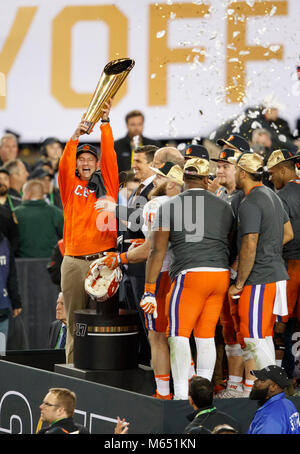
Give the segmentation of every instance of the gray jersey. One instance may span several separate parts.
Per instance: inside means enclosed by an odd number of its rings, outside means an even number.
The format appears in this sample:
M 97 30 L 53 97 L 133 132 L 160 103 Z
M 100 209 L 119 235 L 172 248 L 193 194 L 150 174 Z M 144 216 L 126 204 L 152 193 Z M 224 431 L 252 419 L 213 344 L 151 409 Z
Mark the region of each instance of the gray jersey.
M 242 195 L 242 199 L 244 196 L 243 192 L 240 190 L 236 190 L 230 193 L 228 193 L 226 188 L 223 186 L 221 186 L 215 193 L 216 196 L 227 202 L 231 205 L 233 199 L 238 196 Z
M 300 180 L 293 180 L 277 193 L 283 203 L 283 205 L 290 219 L 293 229 L 294 235 L 294 239 L 286 244 L 283 249 L 283 256 L 285 260 L 291 259 L 294 260 L 300 260 Z
M 208 267 L 229 269 L 229 242 L 228 237 L 233 227 L 234 217 L 230 205 L 206 190 L 196 189 L 190 189 L 172 198 L 161 206 L 155 222 L 155 228 L 162 227 L 170 230 L 169 242 L 172 255 L 172 260 L 169 272 L 172 280 L 181 272 L 188 269 L 200 267 Z
M 256 285 L 270 283 L 288 279 L 288 275 L 284 263 L 282 256 L 282 247 L 284 224 L 289 221 L 288 216 L 279 197 L 270 189 L 263 185 L 254 187 L 244 200 L 241 203 L 238 212 L 238 250 L 240 251 L 241 242 L 244 235 L 254 233 L 259 234 L 254 265 L 248 278 L 245 285 Z

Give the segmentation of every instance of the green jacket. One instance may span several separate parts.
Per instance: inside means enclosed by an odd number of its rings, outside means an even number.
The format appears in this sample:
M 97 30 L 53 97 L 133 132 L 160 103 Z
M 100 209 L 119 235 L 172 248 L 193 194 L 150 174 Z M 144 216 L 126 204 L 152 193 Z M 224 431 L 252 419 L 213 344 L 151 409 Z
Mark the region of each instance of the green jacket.
M 63 235 L 63 226 L 64 222 L 63 211 L 55 206 L 49 205 L 43 200 L 26 200 L 19 206 L 15 208 L 15 213 L 18 221 L 19 239 L 19 249 L 16 257 L 45 258 L 50 258 L 54 246 Z

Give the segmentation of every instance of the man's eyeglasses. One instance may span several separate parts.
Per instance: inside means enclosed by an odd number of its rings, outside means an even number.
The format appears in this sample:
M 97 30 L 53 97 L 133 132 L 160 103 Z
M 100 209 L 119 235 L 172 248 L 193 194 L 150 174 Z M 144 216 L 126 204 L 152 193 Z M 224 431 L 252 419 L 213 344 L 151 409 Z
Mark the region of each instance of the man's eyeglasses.
M 48 407 L 60 407 L 60 405 L 48 403 L 48 402 L 43 401 L 41 405 L 44 405 Z

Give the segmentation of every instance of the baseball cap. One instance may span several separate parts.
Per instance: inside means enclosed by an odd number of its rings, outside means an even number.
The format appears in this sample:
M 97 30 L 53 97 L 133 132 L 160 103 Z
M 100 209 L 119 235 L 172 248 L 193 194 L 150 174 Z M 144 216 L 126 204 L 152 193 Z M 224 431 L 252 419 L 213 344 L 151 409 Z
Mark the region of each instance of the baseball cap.
M 236 134 L 232 134 L 226 139 L 218 139 L 217 142 L 218 145 L 222 146 L 226 145 L 230 147 L 233 147 L 241 152 L 251 151 L 250 150 L 250 146 L 248 142 L 242 137 Z
M 209 155 L 207 150 L 204 146 L 200 145 L 196 145 L 195 144 L 187 146 L 184 152 L 184 158 L 187 159 L 196 158 L 200 158 L 204 159 L 209 160 Z
M 220 161 L 225 162 L 229 162 L 228 159 L 229 157 L 237 159 L 240 155 L 242 153 L 238 151 L 233 149 L 234 148 L 227 148 L 220 151 L 218 158 L 212 158 L 209 160 L 216 162 Z
M 54 137 L 49 137 L 47 138 L 46 138 L 42 144 L 43 147 L 56 143 L 60 144 L 61 145 L 62 145 L 61 141 L 58 138 Z
M 233 164 L 249 173 L 253 174 L 258 173 L 262 173 L 263 171 L 264 164 L 263 159 L 261 156 L 256 153 L 249 152 L 245 152 L 240 155 L 237 159 L 233 157 L 228 157 L 228 161 Z
M 0 173 L 4 173 L 9 176 L 9 172 L 6 168 L 2 167 L 0 167 Z
M 284 369 L 283 368 L 276 365 L 271 365 L 259 370 L 251 370 L 250 373 L 254 376 L 260 380 L 265 380 L 269 379 L 280 386 L 283 389 L 289 386 L 289 380 L 287 375 Z
M 52 178 L 53 178 L 53 175 L 46 171 L 41 167 L 36 167 L 30 174 L 28 178 L 28 180 L 44 178 L 44 177 L 48 176 Z
M 163 166 L 157 169 L 152 167 L 150 168 L 157 174 L 163 176 L 181 185 L 183 185 L 183 171 L 181 167 L 171 162 L 167 161 Z
M 279 149 L 272 152 L 267 162 L 267 168 L 270 169 L 280 163 L 286 161 L 291 160 L 300 161 L 300 152 L 296 153 L 293 151 L 285 149 Z
M 76 157 L 77 158 L 83 153 L 89 153 L 96 157 L 97 161 L 98 159 L 98 155 L 96 147 L 93 146 L 89 144 L 86 144 L 82 145 L 77 148 Z
M 184 174 L 187 175 L 204 176 L 208 176 L 210 172 L 209 163 L 210 162 L 206 159 L 198 158 L 193 158 L 186 161 L 184 168 Z

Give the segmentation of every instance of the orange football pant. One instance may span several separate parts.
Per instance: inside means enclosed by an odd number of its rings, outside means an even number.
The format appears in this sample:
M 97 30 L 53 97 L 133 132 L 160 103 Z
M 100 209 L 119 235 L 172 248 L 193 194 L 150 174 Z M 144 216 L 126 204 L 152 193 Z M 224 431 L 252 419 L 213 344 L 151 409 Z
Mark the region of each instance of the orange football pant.
M 277 316 L 273 314 L 273 310 L 276 293 L 276 282 L 258 285 L 249 285 L 244 287 L 239 299 L 230 299 L 231 314 L 233 318 L 237 335 L 237 339 L 243 349 L 245 347 L 244 338 L 255 338 L 262 339 L 268 336 L 273 336 L 273 327 Z
M 288 268 L 289 280 L 287 280 L 287 296 L 288 312 L 288 316 L 278 317 L 278 321 L 287 322 L 289 318 L 295 317 L 300 322 L 300 260 L 288 260 Z
M 238 306 L 227 294 L 222 307 L 220 315 L 220 321 L 222 328 L 222 332 L 225 344 L 228 345 L 234 345 L 238 343 L 237 338 L 236 328 L 238 319 Z
M 168 270 L 160 273 L 156 283 L 156 291 L 155 293 L 157 305 L 157 314 L 158 314 L 156 319 L 151 314 L 145 314 L 145 324 L 148 330 L 152 330 L 158 332 L 165 332 L 167 327 L 167 316 L 165 308 L 166 308 L 166 298 L 171 286 L 171 281 Z
M 172 283 L 170 291 L 167 297 L 166 309 L 168 316 L 167 337 L 171 337 L 180 336 L 189 338 L 193 330 L 196 338 L 211 338 L 215 336 L 215 330 L 217 325 L 224 300 L 228 290 L 230 275 L 229 271 L 222 271 L 218 272 L 212 271 L 200 271 L 198 272 L 190 272 L 179 274 Z

